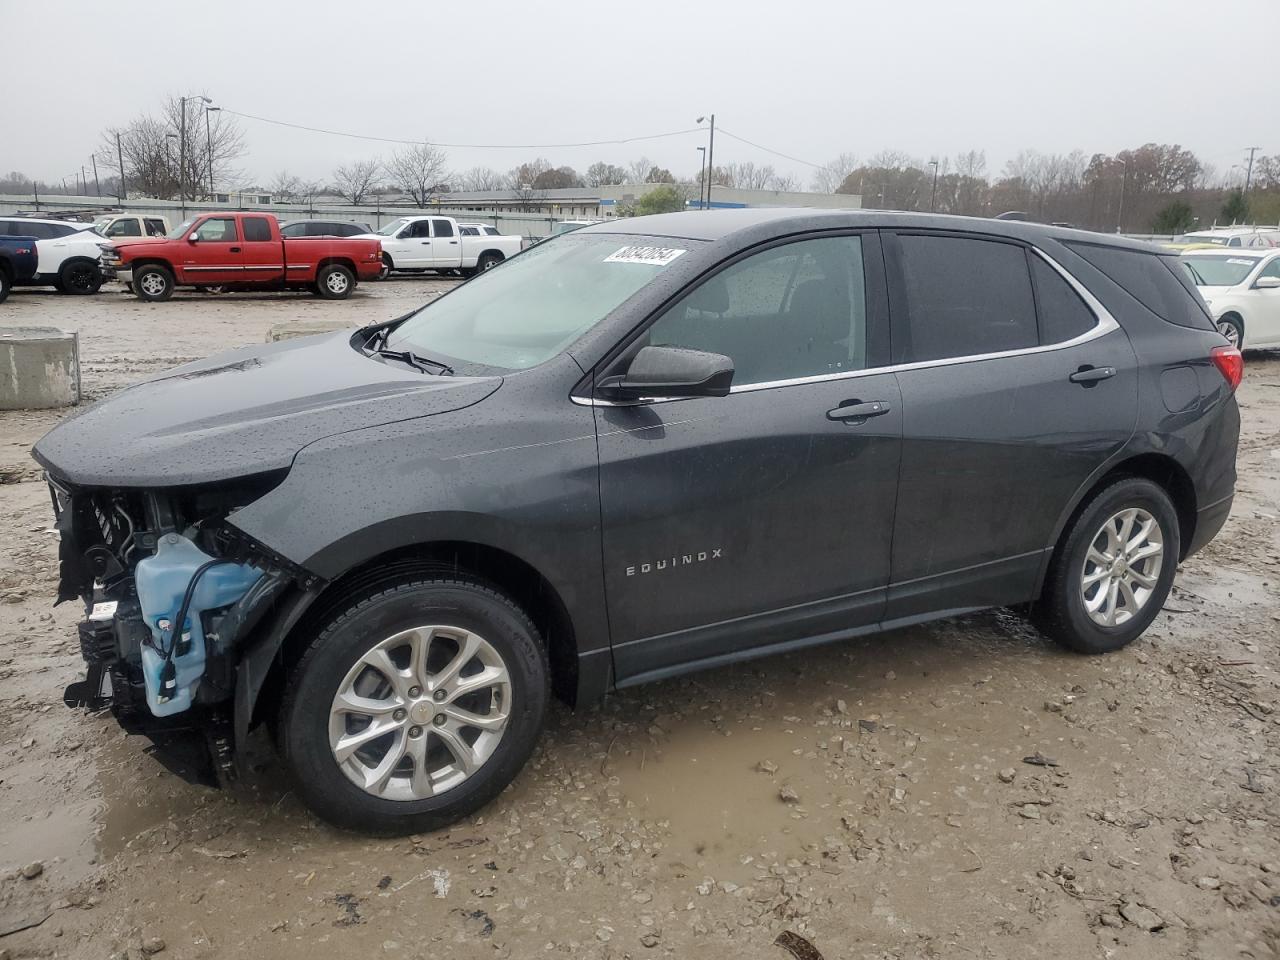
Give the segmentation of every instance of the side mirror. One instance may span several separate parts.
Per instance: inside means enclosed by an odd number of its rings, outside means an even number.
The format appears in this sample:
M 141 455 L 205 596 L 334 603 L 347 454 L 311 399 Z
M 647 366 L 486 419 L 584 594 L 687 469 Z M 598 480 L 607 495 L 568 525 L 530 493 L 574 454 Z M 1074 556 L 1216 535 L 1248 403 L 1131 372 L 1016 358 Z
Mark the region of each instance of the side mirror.
M 189 243 L 197 243 L 200 239 L 198 231 L 194 231 L 189 234 L 187 239 Z
M 1273 289 L 1280 288 L 1280 277 L 1267 276 L 1258 278 L 1253 285 L 1255 289 Z
M 621 399 L 676 397 L 725 396 L 729 393 L 734 372 L 733 362 L 728 356 L 695 350 L 664 346 L 645 346 L 638 352 L 624 374 L 607 378 L 599 384 L 599 390 Z

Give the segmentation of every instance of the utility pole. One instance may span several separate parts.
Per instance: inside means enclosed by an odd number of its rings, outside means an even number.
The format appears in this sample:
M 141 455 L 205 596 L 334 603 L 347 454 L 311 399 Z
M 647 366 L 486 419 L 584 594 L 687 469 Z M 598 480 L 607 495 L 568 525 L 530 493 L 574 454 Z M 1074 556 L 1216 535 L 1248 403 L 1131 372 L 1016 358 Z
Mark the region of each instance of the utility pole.
M 1256 146 L 1249 148 L 1249 158 L 1243 195 L 1246 200 L 1250 189 L 1252 167 L 1254 163 L 1255 154 L 1260 148 Z
M 933 168 L 931 200 L 930 211 L 934 212 L 936 208 L 936 197 L 938 170 L 938 161 L 935 159 L 928 162 Z
M 205 105 L 205 112 L 207 143 L 208 161 L 209 195 L 210 202 L 214 199 L 213 153 L 209 113 L 215 111 L 220 111 L 221 107 Z
M 125 189 L 125 170 L 123 162 L 120 133 L 116 131 L 116 140 L 119 169 L 118 189 L 117 192 L 119 202 L 123 205 L 127 192 Z
M 181 118 L 179 168 L 179 183 L 181 202 L 181 217 L 185 222 L 186 205 L 185 186 L 186 172 L 185 163 L 186 129 L 185 121 L 187 97 L 182 97 L 180 114 Z
M 705 187 L 706 181 L 706 148 L 702 146 L 697 148 L 701 155 L 700 179 L 699 182 L 700 191 L 699 204 L 700 209 L 704 209 L 702 199 L 702 192 Z
M 102 194 L 99 176 L 96 164 L 96 155 L 91 155 L 91 159 L 95 180 L 95 187 L 98 198 L 101 198 Z
M 1121 160 L 1122 166 L 1122 178 L 1118 208 L 1116 234 L 1121 233 L 1122 228 L 1125 188 L 1127 177 L 1127 160 Z
M 707 166 L 706 187 L 706 205 L 703 209 L 710 209 L 712 200 L 711 191 L 711 183 L 714 178 L 714 143 L 715 115 L 710 113 L 709 118 L 710 122 L 709 139 L 706 155 Z M 696 118 L 699 124 L 709 117 Z

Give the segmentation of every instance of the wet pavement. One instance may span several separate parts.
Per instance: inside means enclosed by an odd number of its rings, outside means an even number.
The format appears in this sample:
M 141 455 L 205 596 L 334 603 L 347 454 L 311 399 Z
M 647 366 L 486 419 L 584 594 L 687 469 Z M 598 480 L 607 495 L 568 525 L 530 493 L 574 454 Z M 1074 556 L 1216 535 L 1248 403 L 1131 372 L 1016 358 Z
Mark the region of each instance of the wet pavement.
M 636 688 L 577 712 L 557 705 L 530 766 L 495 803 L 452 830 L 400 840 L 372 840 L 330 830 L 301 809 L 260 732 L 247 778 L 226 791 L 187 783 L 165 768 L 143 739 L 124 735 L 111 717 L 67 711 L 60 693 L 80 672 L 73 605 L 51 608 L 56 563 L 47 492 L 27 451 L 58 413 L 0 413 L 0 879 L 0 957 L 216 957 L 734 957 L 788 959 L 776 938 L 787 930 L 806 939 L 825 957 L 1280 958 L 1280 355 L 1249 355 L 1240 398 L 1243 414 L 1239 490 L 1232 518 L 1218 539 L 1183 567 L 1165 612 L 1133 647 L 1106 657 L 1079 657 L 1056 648 L 1010 613 L 1000 610 Z M 362 286 L 351 301 L 333 304 L 305 296 L 183 295 L 165 304 L 142 304 L 113 290 L 91 299 L 20 290 L 0 310 L 0 325 L 51 325 L 80 330 L 85 387 L 91 400 L 172 364 L 263 338 L 280 321 L 350 318 L 353 326 L 395 316 L 453 282 L 409 279 Z

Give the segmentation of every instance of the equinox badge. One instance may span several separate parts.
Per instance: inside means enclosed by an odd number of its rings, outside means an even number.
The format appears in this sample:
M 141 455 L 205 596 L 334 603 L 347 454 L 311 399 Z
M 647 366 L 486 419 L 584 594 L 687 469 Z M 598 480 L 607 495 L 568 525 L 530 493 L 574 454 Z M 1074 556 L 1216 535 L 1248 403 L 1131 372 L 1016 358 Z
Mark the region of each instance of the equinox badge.
M 702 551 L 691 554 L 683 554 L 655 561 L 626 567 L 626 577 L 642 575 L 688 565 L 696 564 L 722 558 L 722 548 L 714 548 L 709 551 Z

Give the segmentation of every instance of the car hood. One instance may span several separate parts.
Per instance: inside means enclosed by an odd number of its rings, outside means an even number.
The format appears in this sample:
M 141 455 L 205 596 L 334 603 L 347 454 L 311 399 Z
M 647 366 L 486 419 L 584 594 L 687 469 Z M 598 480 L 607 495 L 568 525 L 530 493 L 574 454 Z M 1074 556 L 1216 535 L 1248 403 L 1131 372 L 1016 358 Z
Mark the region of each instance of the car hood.
M 371 359 L 351 345 L 351 332 L 342 332 L 238 349 L 173 369 L 120 391 L 59 424 L 34 445 L 33 455 L 52 475 L 77 486 L 161 487 L 206 483 L 288 468 L 297 452 L 307 444 L 339 433 L 452 411 L 475 404 L 500 388 L 502 378 L 438 376 Z
M 126 248 L 139 247 L 172 242 L 166 237 L 161 236 L 104 238 L 97 234 L 101 242 L 109 244 L 118 250 Z

